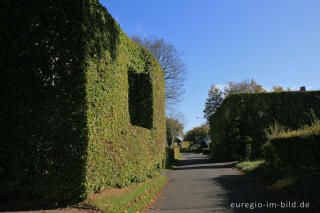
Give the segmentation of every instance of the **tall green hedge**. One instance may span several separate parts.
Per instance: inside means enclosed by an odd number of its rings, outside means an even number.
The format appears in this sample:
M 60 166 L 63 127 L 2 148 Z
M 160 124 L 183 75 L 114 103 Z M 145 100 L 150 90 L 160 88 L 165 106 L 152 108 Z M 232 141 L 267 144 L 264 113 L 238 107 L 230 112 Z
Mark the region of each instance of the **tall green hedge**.
M 147 50 L 130 40 L 98 0 L 34 1 L 19 1 L 3 0 L 0 9 L 1 18 L 0 29 L 1 103 L 0 184 L 0 197 L 9 199 L 23 197 L 58 201 L 83 199 L 90 193 L 110 187 L 123 187 L 135 182 L 143 181 L 157 174 L 162 161 L 165 141 L 164 73 L 154 57 Z M 144 91 L 143 95 L 138 91 Z
M 309 116 L 312 108 L 317 115 L 320 115 L 320 91 L 315 91 L 301 92 L 296 92 L 282 92 L 260 93 L 247 93 L 231 94 L 226 97 L 222 104 L 217 110 L 215 114 L 210 117 L 210 127 L 212 142 L 210 145 L 211 154 L 218 160 L 244 159 L 248 156 L 253 159 L 262 158 L 262 145 L 267 141 L 264 130 L 276 121 L 280 124 L 290 128 L 295 129 L 304 124 L 308 124 L 310 120 Z

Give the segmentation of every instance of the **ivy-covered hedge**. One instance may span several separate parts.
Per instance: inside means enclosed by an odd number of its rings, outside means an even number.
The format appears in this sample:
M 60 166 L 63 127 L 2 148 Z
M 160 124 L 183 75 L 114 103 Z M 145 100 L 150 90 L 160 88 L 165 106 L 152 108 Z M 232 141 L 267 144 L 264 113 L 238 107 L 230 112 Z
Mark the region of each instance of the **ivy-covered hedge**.
M 298 91 L 296 92 L 282 92 L 260 93 L 247 93 L 231 94 L 226 97 L 222 104 L 210 118 L 210 127 L 212 142 L 210 145 L 210 151 L 213 157 L 219 160 L 242 159 L 248 158 L 257 159 L 262 158 L 262 145 L 267 141 L 264 130 L 276 121 L 281 125 L 294 129 L 296 129 L 300 126 L 310 122 L 309 116 L 312 108 L 316 115 L 320 115 L 320 91 L 314 91 L 302 92 Z
M 180 151 L 183 152 L 189 152 L 190 150 L 191 142 L 189 141 L 182 141 L 180 147 Z
M 265 144 L 263 148 L 265 153 L 266 161 L 274 165 L 286 166 L 290 165 L 297 168 L 320 169 L 320 156 L 319 152 L 320 148 L 320 135 L 309 135 L 307 136 L 301 135 L 297 136 L 273 138 Z
M 178 147 L 173 147 L 174 155 L 174 159 L 178 159 L 179 157 L 180 152 L 180 148 Z
M 177 147 L 167 147 L 165 148 L 165 152 L 164 156 L 165 155 L 163 159 L 163 163 L 162 167 L 165 168 L 170 169 L 174 163 L 178 158 L 180 153 L 180 149 Z
M 30 197 L 47 200 L 75 200 L 85 198 L 88 194 L 110 187 L 123 187 L 135 182 L 141 182 L 157 174 L 163 158 L 165 138 L 164 73 L 156 60 L 148 51 L 129 39 L 104 7 L 100 5 L 98 0 L 34 1 L 18 1 L 4 0 L 0 9 L 1 19 L 0 27 L 1 93 L 1 107 L 0 180 L 0 197 L 9 199 Z

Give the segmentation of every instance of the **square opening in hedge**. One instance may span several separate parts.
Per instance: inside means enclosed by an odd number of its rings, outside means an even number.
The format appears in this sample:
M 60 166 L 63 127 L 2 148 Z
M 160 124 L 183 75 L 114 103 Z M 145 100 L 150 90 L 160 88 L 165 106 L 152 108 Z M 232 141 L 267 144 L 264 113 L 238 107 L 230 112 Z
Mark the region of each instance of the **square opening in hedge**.
M 152 85 L 152 81 L 150 73 L 137 73 L 134 69 L 129 69 L 128 73 L 129 93 L 129 103 L 130 123 L 135 126 L 138 126 L 150 129 L 152 128 L 153 118 L 153 104 Z

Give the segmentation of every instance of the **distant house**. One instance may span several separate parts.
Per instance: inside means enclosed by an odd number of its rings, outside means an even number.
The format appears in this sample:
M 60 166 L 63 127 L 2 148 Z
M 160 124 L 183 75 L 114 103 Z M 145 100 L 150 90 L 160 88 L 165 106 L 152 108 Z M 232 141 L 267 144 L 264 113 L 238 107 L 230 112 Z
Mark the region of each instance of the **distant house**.
M 200 147 L 204 148 L 208 148 L 210 143 L 211 143 L 211 139 L 210 135 L 208 135 L 204 137 L 197 141 L 196 144 L 200 144 Z
M 176 135 L 175 140 L 173 145 L 177 146 L 180 145 L 183 140 L 183 138 L 179 136 L 177 136 Z

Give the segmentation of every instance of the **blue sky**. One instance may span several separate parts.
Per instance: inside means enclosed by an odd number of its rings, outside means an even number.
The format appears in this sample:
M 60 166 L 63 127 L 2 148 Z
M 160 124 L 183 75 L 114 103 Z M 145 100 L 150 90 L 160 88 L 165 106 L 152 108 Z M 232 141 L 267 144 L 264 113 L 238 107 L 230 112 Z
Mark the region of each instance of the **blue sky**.
M 203 116 L 204 103 L 211 84 L 220 85 L 225 85 L 230 81 L 240 81 L 253 78 L 266 89 L 270 89 L 275 85 L 298 90 L 301 85 L 310 90 L 320 90 L 320 0 L 160 0 L 99 0 L 117 21 L 122 29 L 128 36 L 137 35 L 146 37 L 155 36 L 165 39 L 174 45 L 179 51 L 185 53 L 182 57 L 188 68 L 188 74 L 182 102 L 176 106 L 177 110 L 185 114 L 186 119 L 185 130 L 189 130 L 205 121 L 197 118 Z

